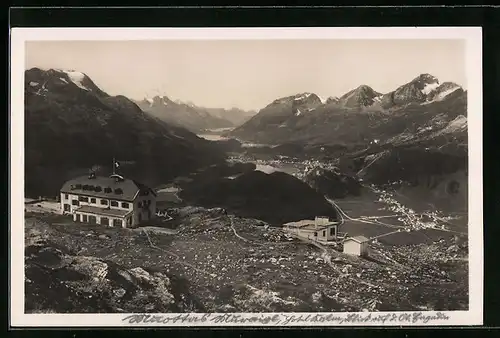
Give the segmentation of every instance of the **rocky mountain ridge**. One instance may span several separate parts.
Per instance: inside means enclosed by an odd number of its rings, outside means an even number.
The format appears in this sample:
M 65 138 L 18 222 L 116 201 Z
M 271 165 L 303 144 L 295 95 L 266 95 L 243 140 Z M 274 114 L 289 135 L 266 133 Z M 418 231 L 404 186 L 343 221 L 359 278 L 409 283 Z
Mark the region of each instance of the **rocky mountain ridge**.
M 248 118 L 255 112 L 249 112 L 236 108 L 229 109 L 217 108 L 207 108 L 198 106 L 190 102 L 183 102 L 179 100 L 173 100 L 166 96 L 155 95 L 156 96 L 135 102 L 141 109 L 166 122 L 186 128 L 195 133 L 211 129 L 225 128 L 232 127 L 237 124 L 243 123 Z
M 80 72 L 51 69 L 46 71 L 36 68 L 25 71 L 25 133 L 26 195 L 31 196 L 55 196 L 64 181 L 77 175 L 87 174 L 92 167 L 110 171 L 113 157 L 132 164 L 125 169 L 125 173 L 150 185 L 175 176 L 186 170 L 194 170 L 200 166 L 223 161 L 225 155 L 220 152 L 209 142 L 184 129 L 168 124 L 141 110 L 134 102 L 123 96 L 111 96 L 104 92 L 86 75 Z
M 382 94 L 365 85 L 359 86 L 337 99 L 334 98 L 323 103 L 319 100 L 305 101 L 295 100 L 303 94 L 277 99 L 261 110 L 247 122 L 232 131 L 227 135 L 251 142 L 269 144 L 297 143 L 306 144 L 321 144 L 325 145 L 342 144 L 357 147 L 361 147 L 384 138 L 389 139 L 405 131 L 403 116 L 411 129 L 414 125 L 431 122 L 435 118 L 443 118 L 449 123 L 458 115 L 466 116 L 466 92 L 457 84 L 450 82 L 440 83 L 438 79 L 428 74 L 422 74 L 411 81 L 386 94 Z M 309 93 L 310 97 L 316 97 L 316 95 Z

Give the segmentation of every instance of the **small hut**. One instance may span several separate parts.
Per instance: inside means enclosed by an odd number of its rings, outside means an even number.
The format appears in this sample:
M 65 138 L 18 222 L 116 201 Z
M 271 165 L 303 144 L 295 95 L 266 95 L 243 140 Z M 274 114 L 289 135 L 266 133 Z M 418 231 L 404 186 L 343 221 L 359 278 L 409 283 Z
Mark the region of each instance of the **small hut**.
M 350 237 L 346 239 L 345 240 L 343 244 L 343 252 L 347 254 L 359 256 L 367 256 L 368 252 L 368 249 L 369 239 L 363 236 L 356 236 L 354 237 Z

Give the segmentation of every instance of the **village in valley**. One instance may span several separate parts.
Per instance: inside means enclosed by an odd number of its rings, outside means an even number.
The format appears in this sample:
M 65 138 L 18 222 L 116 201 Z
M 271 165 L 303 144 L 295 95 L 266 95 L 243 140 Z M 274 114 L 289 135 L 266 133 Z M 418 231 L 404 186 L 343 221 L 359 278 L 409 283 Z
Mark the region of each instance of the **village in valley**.
M 164 279 L 171 275 L 186 279 L 185 296 L 196 300 L 177 309 L 184 311 L 213 311 L 222 312 L 255 311 L 382 311 L 397 307 L 403 310 L 460 309 L 467 305 L 466 270 L 467 244 L 462 233 L 438 226 L 429 215 L 425 218 L 402 206 L 385 192 L 380 190 L 378 216 L 350 217 L 340 205 L 349 209 L 349 201 L 329 201 L 340 216 L 335 220 L 319 215 L 313 219 L 288 222 L 279 227 L 256 219 L 239 217 L 222 208 L 208 208 L 188 206 L 175 207 L 176 203 L 163 203 L 162 195 L 177 195 L 179 188 L 153 189 L 114 171 L 110 176 L 98 176 L 93 172 L 64 183 L 56 200 L 27 200 L 25 205 L 26 215 L 26 236 L 31 244 L 48 239 L 74 253 L 55 252 L 61 262 L 66 261 L 64 268 L 97 276 L 90 282 L 96 289 L 110 287 L 111 300 L 102 300 L 116 312 L 139 311 L 125 300 L 126 288 L 116 286 L 107 261 L 129 268 L 128 274 L 141 273 L 136 278 L 146 278 L 156 291 L 165 294 L 158 299 L 152 300 L 153 295 L 146 296 L 146 311 L 170 311 L 161 298 L 175 299 L 174 291 L 158 286 L 159 280 L 154 271 L 162 271 Z M 65 285 L 76 292 L 82 288 L 90 292 L 88 282 L 72 281 Z M 99 260 L 99 264 L 77 260 L 75 255 Z M 434 215 L 434 221 L 444 224 L 447 220 Z M 28 271 L 27 285 L 35 286 Z M 436 299 L 436 292 L 445 293 Z M 113 159 L 114 168 L 120 164 Z

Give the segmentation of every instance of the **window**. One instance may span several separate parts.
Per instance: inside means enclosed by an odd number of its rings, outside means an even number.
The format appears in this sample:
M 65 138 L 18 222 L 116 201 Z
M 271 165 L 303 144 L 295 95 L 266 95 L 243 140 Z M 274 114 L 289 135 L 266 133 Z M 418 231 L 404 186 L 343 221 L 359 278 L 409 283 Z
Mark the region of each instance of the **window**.
M 78 200 L 81 202 L 88 202 L 88 197 L 80 196 L 79 195 Z
M 109 219 L 106 217 L 101 217 L 101 221 L 100 224 L 103 225 L 109 225 Z
M 317 236 L 317 232 L 314 232 L 314 236 L 316 237 Z
M 118 219 L 114 219 L 113 222 L 113 226 L 118 227 L 122 227 L 123 222 L 121 221 L 123 220 Z
M 65 194 L 64 197 L 66 199 L 68 199 L 69 198 L 68 194 Z
M 107 188 L 104 188 L 104 192 L 107 193 L 111 193 L 112 191 L 113 190 L 109 187 L 105 187 Z
M 120 188 L 118 188 L 114 190 L 115 194 L 123 194 L 123 190 Z
M 118 202 L 116 201 L 111 201 L 110 204 L 111 206 L 118 207 Z
M 75 189 L 82 189 L 82 184 L 76 184 L 75 187 Z
M 101 199 L 101 203 L 100 201 L 101 205 L 108 205 L 108 200 L 105 199 Z
M 102 191 L 102 187 L 98 186 L 95 186 L 94 191 L 97 192 L 101 192 Z
M 142 206 L 142 202 L 140 202 L 142 201 L 138 202 L 138 207 L 141 208 Z
M 95 204 L 96 202 L 96 198 L 91 198 L 90 201 L 91 203 Z
M 69 212 L 70 210 L 70 205 L 68 204 L 64 204 L 64 211 Z
M 326 230 L 324 230 L 322 236 L 325 237 L 326 237 Z
M 334 234 L 335 228 L 333 227 L 331 228 L 330 229 L 330 236 L 333 236 Z
M 123 202 L 121 204 L 122 208 L 127 209 L 129 208 L 129 203 Z
M 79 205 L 79 201 L 77 200 L 72 200 L 72 205 L 74 206 L 78 206 Z
M 86 223 L 87 221 L 88 223 L 88 216 L 84 214 L 82 214 L 81 217 L 81 221 Z

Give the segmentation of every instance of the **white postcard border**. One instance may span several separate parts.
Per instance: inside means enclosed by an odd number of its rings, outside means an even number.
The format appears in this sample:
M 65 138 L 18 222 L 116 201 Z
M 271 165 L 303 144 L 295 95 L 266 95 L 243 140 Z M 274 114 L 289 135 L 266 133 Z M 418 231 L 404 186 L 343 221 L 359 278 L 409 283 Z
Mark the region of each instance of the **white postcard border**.
M 381 27 L 287 28 L 12 28 L 10 39 L 11 44 L 10 141 L 10 213 L 11 221 L 9 226 L 10 244 L 10 326 L 45 327 L 68 326 L 76 327 L 143 326 L 300 326 L 378 326 L 481 325 L 483 321 L 483 246 L 482 181 L 482 32 L 480 27 Z M 243 318 L 258 320 L 244 323 L 217 319 L 226 314 L 157 314 L 145 321 L 132 323 L 122 319 L 133 314 L 24 314 L 24 124 L 24 89 L 25 41 L 72 40 L 191 40 L 297 39 L 461 39 L 466 41 L 467 89 L 468 93 L 469 183 L 469 311 L 463 311 L 384 312 L 340 313 L 315 313 L 270 313 L 260 314 L 250 313 L 236 314 Z M 292 316 L 313 315 L 329 319 L 315 321 L 310 319 L 293 322 L 288 319 Z M 254 318 L 276 318 L 265 323 Z M 181 319 L 187 315 L 191 321 Z

